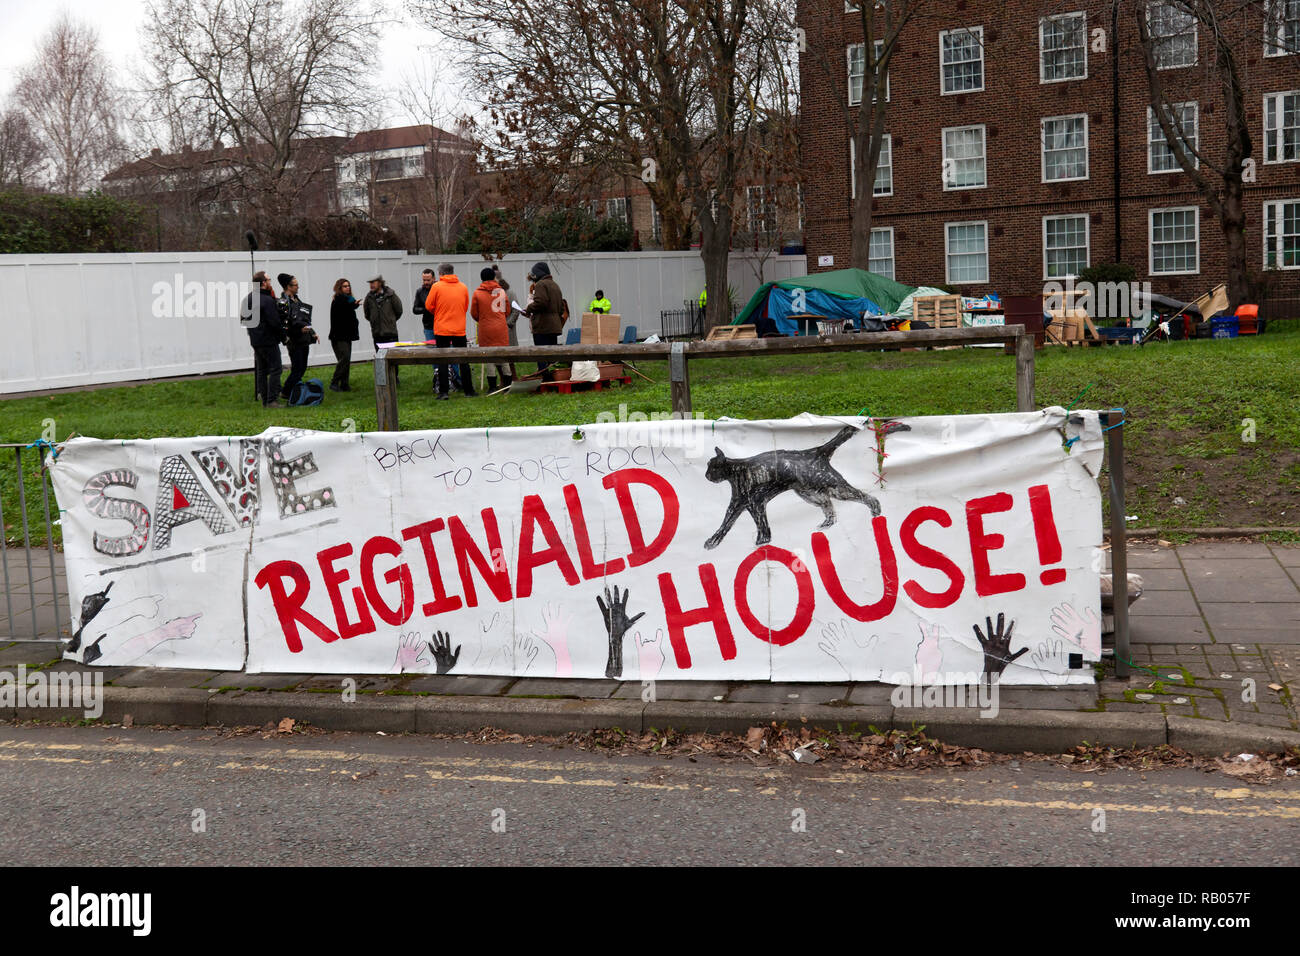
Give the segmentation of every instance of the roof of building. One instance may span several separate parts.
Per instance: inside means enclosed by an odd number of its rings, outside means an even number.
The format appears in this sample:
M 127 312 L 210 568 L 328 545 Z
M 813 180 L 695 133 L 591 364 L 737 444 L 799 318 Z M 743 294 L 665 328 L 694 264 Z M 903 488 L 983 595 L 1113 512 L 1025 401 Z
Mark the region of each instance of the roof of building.
M 343 148 L 343 153 L 355 153 L 424 146 L 437 143 L 457 144 L 468 150 L 475 150 L 475 144 L 464 137 L 428 124 L 419 124 L 410 126 L 382 129 L 369 130 L 358 133 Z

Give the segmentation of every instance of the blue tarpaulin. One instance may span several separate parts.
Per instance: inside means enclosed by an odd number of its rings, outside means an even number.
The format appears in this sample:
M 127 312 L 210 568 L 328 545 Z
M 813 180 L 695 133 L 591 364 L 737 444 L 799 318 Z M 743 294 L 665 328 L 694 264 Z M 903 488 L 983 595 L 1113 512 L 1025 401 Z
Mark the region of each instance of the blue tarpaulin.
M 799 324 L 789 317 L 795 310 L 793 306 L 795 295 L 802 293 L 804 301 L 802 311 L 831 319 L 846 319 L 858 326 L 863 313 L 884 314 L 884 310 L 869 298 L 845 298 L 816 289 L 790 290 L 774 286 L 770 291 L 766 304 L 766 316 L 774 325 L 776 331 L 789 335 L 799 334 Z

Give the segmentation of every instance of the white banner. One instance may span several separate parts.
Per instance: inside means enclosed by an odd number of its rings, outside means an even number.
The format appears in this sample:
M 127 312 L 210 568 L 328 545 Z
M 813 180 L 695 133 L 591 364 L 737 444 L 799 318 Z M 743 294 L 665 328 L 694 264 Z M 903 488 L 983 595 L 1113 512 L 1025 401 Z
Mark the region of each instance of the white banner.
M 60 506 L 75 632 L 66 657 L 101 664 L 340 674 L 414 672 L 599 678 L 960 683 L 999 673 L 1004 684 L 1086 682 L 1100 653 L 1101 433 L 1097 413 L 1050 408 L 1036 413 L 896 419 L 687 420 L 608 422 L 588 426 L 344 434 L 274 428 L 254 437 L 67 442 L 52 469 Z

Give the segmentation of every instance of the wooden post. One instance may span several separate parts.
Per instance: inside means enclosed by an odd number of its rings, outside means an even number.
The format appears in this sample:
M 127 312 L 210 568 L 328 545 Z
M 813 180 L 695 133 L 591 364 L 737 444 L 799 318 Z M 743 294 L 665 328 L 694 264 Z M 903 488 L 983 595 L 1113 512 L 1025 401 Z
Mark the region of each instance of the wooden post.
M 1108 427 L 1104 434 L 1108 441 L 1108 458 L 1113 610 L 1115 638 L 1116 677 L 1129 678 L 1130 643 L 1126 541 L 1125 467 L 1122 423 L 1124 412 L 1101 414 L 1102 427 Z
M 378 426 L 378 431 L 398 431 L 397 385 L 397 367 L 388 361 L 384 350 L 378 349 L 374 361 L 374 372 Z
M 1017 412 L 1031 412 L 1036 410 L 1035 395 L 1035 342 L 1033 334 L 1023 330 L 1016 336 L 1016 366 Z
M 687 364 L 686 343 L 677 342 L 672 344 L 670 355 L 670 392 L 673 412 L 689 417 L 692 410 L 692 405 Z

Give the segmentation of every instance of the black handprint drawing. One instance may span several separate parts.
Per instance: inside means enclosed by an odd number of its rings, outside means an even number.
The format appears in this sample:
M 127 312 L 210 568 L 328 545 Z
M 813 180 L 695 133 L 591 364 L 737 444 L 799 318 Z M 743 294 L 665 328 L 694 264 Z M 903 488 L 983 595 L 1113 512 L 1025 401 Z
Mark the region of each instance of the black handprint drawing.
M 604 599 L 598 595 L 596 599 L 604 620 L 609 640 L 609 648 L 606 671 L 606 678 L 620 679 L 622 671 L 623 637 L 628 629 L 646 613 L 642 612 L 629 619 L 626 610 L 629 593 L 625 588 L 620 598 L 619 588 L 615 586 L 612 591 L 608 587 L 604 589 Z
M 984 657 L 984 675 L 990 678 L 1001 675 L 1007 665 L 1029 651 L 1028 645 L 1011 655 L 1010 646 L 1015 620 L 1006 625 L 1004 613 L 999 613 L 995 629 L 991 618 L 986 617 L 987 638 L 977 625 L 972 626 L 983 651 Z
M 450 645 L 450 635 L 438 630 L 428 646 L 434 657 L 437 674 L 447 674 L 457 663 L 461 649 L 461 645 L 457 646 L 453 652 Z

